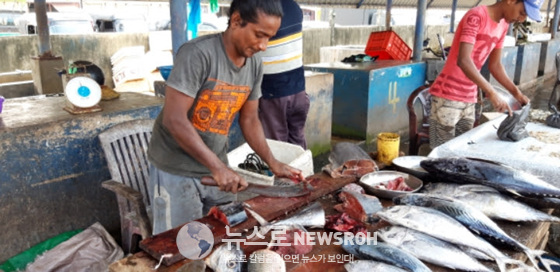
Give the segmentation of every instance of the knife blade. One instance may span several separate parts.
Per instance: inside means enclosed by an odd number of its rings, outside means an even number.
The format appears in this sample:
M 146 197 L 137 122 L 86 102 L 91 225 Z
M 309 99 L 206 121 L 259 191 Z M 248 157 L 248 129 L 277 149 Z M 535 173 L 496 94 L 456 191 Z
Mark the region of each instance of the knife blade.
M 288 185 L 277 186 L 271 185 L 264 185 L 252 183 L 249 183 L 247 188 L 245 190 L 249 192 L 264 196 L 271 197 L 283 197 L 281 198 L 303 196 L 311 193 L 314 188 L 307 181 L 303 181 L 296 184 Z M 206 176 L 201 178 L 201 184 L 209 186 L 218 186 L 217 182 L 211 177 Z

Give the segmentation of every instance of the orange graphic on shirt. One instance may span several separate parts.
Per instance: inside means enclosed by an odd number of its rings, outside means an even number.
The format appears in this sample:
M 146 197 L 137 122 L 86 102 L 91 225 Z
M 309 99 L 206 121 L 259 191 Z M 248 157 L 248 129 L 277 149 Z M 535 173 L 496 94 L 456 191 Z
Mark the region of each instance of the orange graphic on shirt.
M 250 90 L 249 86 L 241 86 L 229 85 L 225 83 L 217 83 L 213 90 L 206 89 L 201 92 L 193 112 L 192 121 L 195 128 L 204 132 L 211 132 L 223 135 L 227 135 L 236 113 L 238 112 L 245 102 L 250 94 Z

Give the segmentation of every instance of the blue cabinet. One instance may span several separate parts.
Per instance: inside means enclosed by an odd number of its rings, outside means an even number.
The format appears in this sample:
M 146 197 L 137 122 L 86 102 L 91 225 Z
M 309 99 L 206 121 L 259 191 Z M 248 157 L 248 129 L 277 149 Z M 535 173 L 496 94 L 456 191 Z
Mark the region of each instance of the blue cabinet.
M 377 134 L 381 132 L 408 132 L 408 114 L 406 108 L 406 102 L 410 94 L 418 87 L 424 84 L 426 67 L 425 62 L 419 62 L 387 60 L 370 63 L 356 63 L 350 64 L 338 62 L 334 63 L 323 63 L 306 65 L 304 69 L 319 72 L 327 72 L 334 74 L 332 118 L 332 131 L 333 135 L 350 138 L 365 139 L 368 144 L 375 139 Z

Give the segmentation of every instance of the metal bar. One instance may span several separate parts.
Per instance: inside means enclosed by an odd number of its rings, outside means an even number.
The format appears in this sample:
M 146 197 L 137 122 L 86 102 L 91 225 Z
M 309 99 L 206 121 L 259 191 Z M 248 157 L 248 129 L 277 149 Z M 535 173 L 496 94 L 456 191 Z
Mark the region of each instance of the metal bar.
M 551 35 L 553 39 L 556 38 L 556 34 L 557 34 L 559 20 L 560 10 L 560 6 L 557 0 L 555 5 L 555 9 L 553 21 L 551 27 L 550 26 Z
M 416 25 L 414 42 L 413 59 L 415 61 L 421 61 L 423 44 L 424 36 L 425 20 L 426 6 L 427 8 L 426 0 L 418 0 L 417 12 Z
M 482 1 L 483 0 L 478 0 L 477 3 L 472 7 L 475 7 L 479 5 Z
M 357 4 L 356 8 L 360 8 L 362 5 L 364 1 L 365 0 L 360 0 Z
M 450 21 L 450 28 L 449 32 L 452 33 L 454 33 L 455 23 L 455 19 L 457 7 L 458 0 L 453 0 L 452 7 L 452 11 Z
M 187 0 L 170 0 L 170 14 L 171 22 L 172 44 L 173 52 L 175 56 L 180 46 L 188 40 L 187 33 Z
M 386 30 L 391 30 L 391 17 L 392 4 L 392 0 L 387 0 L 386 11 Z
M 427 3 L 427 8 L 429 8 L 434 1 L 435 0 L 429 0 L 431 1 Z
M 549 0 L 548 3 L 546 15 L 546 20 L 545 25 L 546 27 L 550 27 L 550 14 L 552 2 L 552 0 Z
M 46 12 L 46 0 L 34 0 L 35 7 L 36 19 L 37 24 L 35 30 L 39 38 L 38 44 L 39 46 L 39 56 L 41 56 L 45 53 L 51 50 L 50 41 L 50 37 L 48 25 L 48 20 Z

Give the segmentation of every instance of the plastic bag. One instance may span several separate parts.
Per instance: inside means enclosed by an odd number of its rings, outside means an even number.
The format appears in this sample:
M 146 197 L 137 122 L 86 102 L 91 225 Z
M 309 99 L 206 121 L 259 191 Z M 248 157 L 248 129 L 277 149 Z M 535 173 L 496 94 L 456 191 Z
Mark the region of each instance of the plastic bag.
M 530 136 L 525 128 L 527 123 L 527 118 L 529 114 L 530 108 L 530 104 L 526 104 L 528 105 L 523 106 L 520 110 L 514 111 L 512 115 L 505 118 L 500 125 L 497 132 L 499 139 L 505 141 L 518 141 Z
M 553 114 L 549 115 L 546 119 L 546 124 L 549 126 L 556 128 L 560 128 L 560 114 L 555 106 L 550 106 L 550 107 L 553 112 Z

